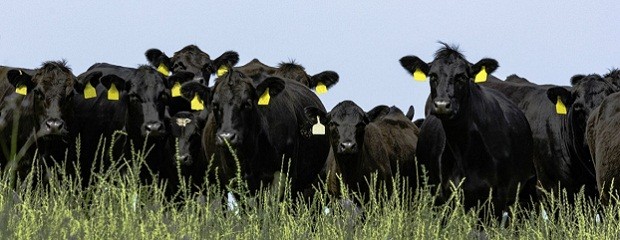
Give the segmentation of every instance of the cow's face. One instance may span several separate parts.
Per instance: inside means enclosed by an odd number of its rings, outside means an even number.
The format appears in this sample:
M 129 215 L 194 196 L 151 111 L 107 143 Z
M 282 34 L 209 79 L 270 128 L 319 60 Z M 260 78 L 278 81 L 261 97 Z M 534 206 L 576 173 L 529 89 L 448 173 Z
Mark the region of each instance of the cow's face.
M 200 112 L 179 112 L 171 117 L 170 126 L 171 135 L 176 139 L 178 152 L 175 157 L 178 162 L 183 165 L 191 165 L 194 160 L 191 155 L 191 151 L 200 151 L 200 147 L 202 130 L 205 124 L 206 120 L 201 114 Z
M 148 66 L 142 66 L 136 70 L 131 79 L 124 79 L 114 75 L 107 75 L 101 78 L 101 82 L 108 90 L 108 96 L 113 83 L 119 93 L 124 93 L 123 96 L 128 105 L 127 130 L 130 134 L 139 133 L 144 137 L 148 136 L 155 137 L 164 136 L 166 133 L 166 104 L 169 98 L 169 93 L 166 88 L 166 79 L 154 69 Z
M 71 99 L 75 93 L 74 86 L 79 85 L 76 81 L 76 78 L 64 62 L 45 62 L 42 67 L 36 70 L 35 74 L 31 76 L 19 70 L 12 70 L 7 73 L 7 77 L 12 84 L 17 88 L 21 88 L 25 86 L 27 94 L 31 96 L 24 101 L 31 101 L 34 112 L 33 113 L 38 120 L 38 135 L 44 137 L 55 135 L 64 135 L 68 133 L 67 127 L 65 121 L 73 117 L 73 107 L 71 104 Z
M 263 95 L 265 91 L 269 91 L 271 98 L 277 96 L 284 88 L 284 81 L 278 78 L 272 77 L 265 79 L 255 87 L 252 84 L 252 79 L 237 71 L 232 70 L 217 80 L 213 90 L 212 107 L 212 111 L 217 126 L 216 137 L 216 144 L 223 146 L 225 141 L 229 142 L 232 146 L 238 146 L 242 145 L 257 133 L 257 128 L 261 121 L 258 115 L 258 107 L 271 107 L 268 105 L 258 105 L 259 96 Z
M 364 140 L 365 128 L 369 122 L 369 119 L 366 113 L 357 105 L 351 101 L 344 101 L 336 105 L 328 114 L 327 114 L 315 107 L 306 107 L 305 112 L 309 122 L 312 125 L 317 123 L 317 116 L 321 123 L 327 125 L 327 134 L 329 138 L 330 144 L 335 154 L 340 155 L 350 155 L 359 153 Z
M 226 52 L 216 59 L 215 60 L 211 60 L 210 56 L 194 45 L 189 45 L 174 53 L 173 57 L 169 58 L 161 51 L 157 49 L 149 49 L 145 54 L 149 62 L 155 67 L 163 71 L 161 73 L 174 75 L 181 73 L 188 73 L 192 74 L 194 80 L 208 86 L 211 74 L 215 74 L 217 70 L 215 63 L 224 62 L 233 67 L 238 61 L 238 53 L 231 51 Z M 161 64 L 167 69 L 164 70 L 160 69 Z
M 358 154 L 364 139 L 365 128 L 369 121 L 364 111 L 354 103 L 350 101 L 344 101 L 335 106 L 330 112 L 328 116 L 329 121 L 327 126 L 329 134 L 330 143 L 336 154 Z
M 485 58 L 473 65 L 468 62 L 460 52 L 455 48 L 446 45 L 436 52 L 434 60 L 428 64 L 414 56 L 408 56 L 401 58 L 401 65 L 412 74 L 414 74 L 419 71 L 430 78 L 431 96 L 433 106 L 431 109 L 431 113 L 443 119 L 450 119 L 457 115 L 470 94 L 470 89 L 474 83 L 474 77 L 483 70 L 485 75 L 494 72 L 498 66 L 497 60 Z

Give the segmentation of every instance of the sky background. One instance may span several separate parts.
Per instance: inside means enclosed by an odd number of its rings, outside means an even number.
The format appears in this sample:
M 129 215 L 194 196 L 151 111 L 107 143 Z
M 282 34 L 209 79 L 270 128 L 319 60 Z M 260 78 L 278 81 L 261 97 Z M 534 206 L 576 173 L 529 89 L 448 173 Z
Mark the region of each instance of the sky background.
M 611 68 L 620 66 L 620 1 L 614 1 L 324 1 L 116 1 L 47 1 L 36 0 L 32 1 L 3 1 L 0 5 L 0 65 L 30 68 L 37 68 L 43 61 L 66 59 L 77 76 L 94 63 L 104 62 L 131 67 L 147 63 L 143 53 L 150 48 L 158 48 L 170 56 L 188 44 L 195 44 L 214 58 L 228 50 L 236 50 L 240 55 L 240 66 L 255 58 L 270 65 L 293 59 L 305 66 L 310 75 L 332 69 L 340 74 L 340 82 L 321 98 L 328 110 L 342 100 L 353 100 L 366 111 L 379 104 L 395 105 L 406 111 L 409 105 L 415 105 L 417 118 L 422 117 L 424 102 L 430 91 L 428 82 L 416 82 L 400 65 L 398 60 L 405 55 L 415 55 L 428 62 L 440 46 L 437 41 L 458 45 L 471 63 L 485 57 L 496 58 L 501 66 L 494 74 L 502 79 L 513 73 L 537 83 L 568 85 L 570 77 L 576 74 L 605 73 Z

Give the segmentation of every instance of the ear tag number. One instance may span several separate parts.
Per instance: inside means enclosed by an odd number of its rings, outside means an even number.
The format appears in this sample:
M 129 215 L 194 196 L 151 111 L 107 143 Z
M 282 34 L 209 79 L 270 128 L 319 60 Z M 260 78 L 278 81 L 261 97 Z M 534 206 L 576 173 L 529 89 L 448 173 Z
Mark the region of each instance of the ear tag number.
M 426 80 L 427 77 L 425 73 L 423 73 L 418 67 L 418 70 L 417 68 L 413 74 L 413 76 L 414 80 L 422 82 Z
M 97 94 L 96 90 L 89 81 L 85 86 L 83 91 L 84 99 L 89 99 L 94 98 L 98 95 Z
M 317 116 L 317 123 L 312 126 L 312 134 L 315 135 L 325 135 L 325 126 L 322 124 L 321 124 L 319 116 Z
M 565 105 L 562 101 L 560 96 L 558 96 L 556 104 L 556 113 L 560 115 L 566 115 L 567 113 L 567 109 Z
M 114 83 L 111 83 L 111 85 L 107 93 L 108 94 L 107 99 L 113 101 L 118 101 L 119 99 L 119 95 L 120 95 L 118 90 Z
M 322 94 L 327 93 L 328 90 L 327 89 L 326 85 L 322 82 L 318 82 L 317 86 L 316 86 L 315 90 L 319 95 Z
M 486 82 L 488 75 L 485 66 L 482 66 L 481 70 L 480 71 L 475 77 L 474 83 L 481 83 Z
M 196 92 L 192 100 L 191 101 L 191 110 L 204 110 L 204 106 L 203 102 L 198 95 Z
M 158 66 L 157 71 L 159 72 L 167 77 L 171 75 L 171 73 L 167 67 L 162 63 Z
M 266 88 L 266 89 L 262 95 L 260 97 L 258 101 L 258 105 L 262 105 L 265 106 L 269 104 L 270 99 L 269 88 Z
M 171 89 L 171 96 L 174 97 L 180 97 L 181 95 L 181 85 L 178 81 L 176 82 L 175 82 Z
M 228 67 L 224 66 L 221 66 L 217 71 L 216 75 L 218 76 L 216 77 L 221 77 L 227 73 L 228 73 L 229 70 Z

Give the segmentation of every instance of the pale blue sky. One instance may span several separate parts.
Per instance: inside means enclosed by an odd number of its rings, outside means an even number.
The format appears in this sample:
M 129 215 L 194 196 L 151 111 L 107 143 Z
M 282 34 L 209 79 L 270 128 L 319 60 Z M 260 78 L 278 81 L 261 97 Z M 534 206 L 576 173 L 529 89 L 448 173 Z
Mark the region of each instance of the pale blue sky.
M 538 83 L 567 84 L 573 74 L 604 73 L 611 67 L 620 67 L 620 1 L 323 1 L 59 1 L 5 1 L 0 4 L 0 65 L 34 68 L 47 60 L 67 59 L 77 76 L 95 62 L 106 62 L 127 66 L 135 66 L 146 63 L 143 53 L 150 48 L 158 48 L 170 55 L 188 44 L 195 44 L 215 58 L 228 49 L 239 52 L 241 65 L 255 58 L 272 65 L 291 59 L 303 64 L 311 75 L 327 69 L 339 72 L 340 82 L 329 93 L 320 97 L 329 110 L 341 100 L 354 100 L 367 111 L 378 104 L 395 105 L 404 110 L 410 105 L 416 106 L 416 119 L 422 116 L 424 101 L 429 92 L 429 83 L 414 82 L 397 61 L 404 55 L 416 55 L 428 62 L 439 47 L 438 40 L 459 45 L 469 60 L 473 63 L 486 56 L 499 60 L 500 67 L 494 75 L 503 78 L 514 73 Z

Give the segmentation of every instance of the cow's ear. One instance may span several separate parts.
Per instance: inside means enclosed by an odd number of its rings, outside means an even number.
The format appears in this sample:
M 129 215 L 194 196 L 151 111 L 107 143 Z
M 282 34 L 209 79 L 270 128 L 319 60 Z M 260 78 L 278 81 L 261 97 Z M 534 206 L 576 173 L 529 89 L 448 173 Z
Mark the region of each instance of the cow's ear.
M 415 116 L 415 110 L 413 106 L 411 105 L 408 110 L 405 116 L 410 120 L 413 120 L 414 114 Z
M 260 82 L 256 87 L 256 93 L 258 97 L 259 95 L 258 105 L 268 105 L 271 97 L 277 96 L 278 94 L 284 90 L 285 86 L 285 81 L 277 77 L 269 77 Z
M 371 122 L 377 120 L 377 118 L 378 118 L 387 114 L 390 110 L 390 108 L 388 106 L 384 105 L 378 105 L 366 113 L 366 115 Z
M 184 98 L 190 101 L 197 95 L 204 101 L 210 99 L 211 89 L 203 84 L 200 83 L 194 80 L 183 83 L 181 87 L 181 93 Z
M 25 95 L 31 91 L 35 86 L 36 85 L 32 80 L 32 76 L 21 70 L 17 69 L 13 69 L 7 72 L 7 78 L 11 85 L 15 86 L 15 92 L 21 95 Z
M 145 54 L 147 61 L 161 73 L 166 76 L 170 76 L 172 67 L 171 61 L 169 57 L 164 53 L 158 49 L 153 48 L 146 51 Z
M 584 79 L 586 76 L 582 74 L 579 74 L 572 76 L 570 80 L 571 85 L 573 86 L 577 85 L 580 81 Z
M 194 74 L 190 72 L 182 71 L 184 72 L 178 72 L 168 78 L 166 82 L 166 86 L 171 92 L 171 97 L 181 97 L 182 95 L 181 88 L 183 83 L 187 82 L 193 79 L 194 78 Z
M 425 81 L 429 72 L 430 68 L 428 64 L 416 56 L 405 56 L 400 59 L 400 63 L 403 68 L 413 75 L 414 80 L 419 81 Z
M 320 73 L 319 73 L 310 77 L 310 81 L 309 85 L 310 88 L 314 88 L 317 93 L 320 94 L 326 93 L 328 88 L 329 89 L 339 81 L 339 76 L 336 72 L 332 71 L 325 71 Z
M 414 125 L 416 125 L 418 128 L 422 128 L 421 127 L 425 119 L 423 118 L 419 118 L 421 119 L 415 119 L 417 120 L 413 121 Z
M 567 113 L 567 109 L 572 105 L 573 101 L 570 91 L 562 87 L 555 87 L 547 89 L 547 93 L 548 98 L 556 107 L 556 113 L 561 114 L 563 114 L 562 115 Z
M 219 77 L 223 76 L 230 71 L 230 68 L 234 66 L 238 63 L 239 59 L 239 56 L 237 52 L 233 51 L 227 51 L 220 56 L 213 60 L 212 63 L 213 64 L 212 69 L 210 69 L 212 74 L 215 73 L 217 77 Z
M 98 85 L 102 76 L 102 72 L 100 71 L 89 72 L 86 76 L 80 77 L 78 77 L 77 80 L 74 85 L 74 88 L 78 93 L 83 95 L 85 99 L 93 98 L 97 96 L 97 92 L 95 87 Z
M 107 92 L 107 99 L 112 101 L 116 101 L 120 99 L 120 92 L 122 92 L 126 90 L 127 82 L 126 80 L 116 75 L 111 74 L 101 77 L 100 82 L 108 91 Z
M 471 71 L 474 76 L 474 82 L 478 83 L 485 82 L 487 81 L 488 75 L 489 74 L 493 73 L 499 67 L 498 63 L 495 59 L 487 58 L 483 58 L 471 67 Z
M 329 121 L 328 117 L 326 112 L 316 107 L 312 106 L 309 106 L 304 108 L 305 116 L 306 114 L 307 122 L 311 125 L 315 125 L 317 122 L 317 116 L 321 123 L 321 124 L 326 125 Z
M 202 84 L 197 81 L 190 81 L 183 84 L 181 88 L 181 93 L 185 99 L 186 99 L 190 102 L 191 110 L 199 111 L 204 110 L 210 101 L 211 93 L 210 88 Z

